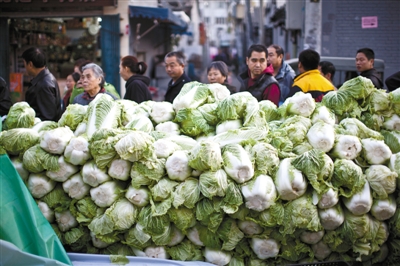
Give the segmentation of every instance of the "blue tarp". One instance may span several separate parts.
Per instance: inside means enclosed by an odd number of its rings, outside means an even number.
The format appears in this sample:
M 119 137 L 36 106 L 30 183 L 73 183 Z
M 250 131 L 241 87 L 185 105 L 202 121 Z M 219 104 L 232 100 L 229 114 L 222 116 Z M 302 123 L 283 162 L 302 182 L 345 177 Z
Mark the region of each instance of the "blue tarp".
M 187 28 L 187 23 L 174 14 L 170 9 L 166 8 L 143 7 L 141 6 L 129 6 L 129 13 L 131 18 L 138 18 L 157 19 L 162 21 L 163 22 L 171 23 L 183 30 Z

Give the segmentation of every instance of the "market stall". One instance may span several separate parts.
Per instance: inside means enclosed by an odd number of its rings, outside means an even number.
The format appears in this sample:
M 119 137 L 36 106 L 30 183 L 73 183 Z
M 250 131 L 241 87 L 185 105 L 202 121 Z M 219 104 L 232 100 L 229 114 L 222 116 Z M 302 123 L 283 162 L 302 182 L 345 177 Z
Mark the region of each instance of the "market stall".
M 374 88 L 371 81 L 361 76 L 348 81 L 339 90 L 327 93 L 321 103 L 316 103 L 310 94 L 299 92 L 278 107 L 269 101 L 258 102 L 249 92 L 231 94 L 225 86 L 192 82 L 186 84 L 173 103 L 148 101 L 140 104 L 126 100 L 115 101 L 106 94 L 100 95 L 87 106 L 69 105 L 59 122 L 37 121 L 28 106 L 10 111 L 0 138 L 0 151 L 8 153 L 15 168 L 26 186 L 68 253 L 107 255 L 111 260 L 128 262 L 131 256 L 185 262 L 206 262 L 218 265 L 293 265 L 307 263 L 340 263 L 335 265 L 393 265 L 399 260 L 400 212 L 399 206 L 400 140 L 399 136 L 400 88 L 390 93 Z

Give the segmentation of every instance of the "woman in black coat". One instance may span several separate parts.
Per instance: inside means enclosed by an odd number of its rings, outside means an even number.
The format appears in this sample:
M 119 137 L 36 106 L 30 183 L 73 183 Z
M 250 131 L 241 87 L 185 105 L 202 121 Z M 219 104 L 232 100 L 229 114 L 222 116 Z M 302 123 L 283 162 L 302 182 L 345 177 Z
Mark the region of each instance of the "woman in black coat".
M 152 100 L 152 96 L 149 90 L 150 78 L 143 75 L 147 69 L 146 63 L 142 62 L 138 62 L 137 58 L 133 56 L 126 56 L 121 59 L 120 68 L 120 75 L 126 82 L 125 86 L 126 90 L 124 98 L 130 100 L 140 103 L 145 101 Z

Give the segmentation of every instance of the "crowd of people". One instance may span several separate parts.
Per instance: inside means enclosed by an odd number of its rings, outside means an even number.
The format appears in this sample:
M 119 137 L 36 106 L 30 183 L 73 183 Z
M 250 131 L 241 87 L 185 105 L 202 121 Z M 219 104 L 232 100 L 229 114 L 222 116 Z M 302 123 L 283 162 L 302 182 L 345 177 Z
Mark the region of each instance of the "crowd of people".
M 229 83 L 230 70 L 226 61 L 222 56 L 216 57 L 206 69 L 208 83 L 218 83 L 224 85 L 233 93 L 248 91 L 259 101 L 268 100 L 279 106 L 289 97 L 300 91 L 311 94 L 316 101 L 321 101 L 326 93 L 337 89 L 333 83 L 335 72 L 335 66 L 329 61 L 320 61 L 320 54 L 310 48 L 299 53 L 298 68 L 299 73 L 296 77 L 295 71 L 284 61 L 284 48 L 274 44 L 267 47 L 261 44 L 254 44 L 248 48 L 246 56 L 246 70 L 239 75 L 240 87 L 238 88 Z M 61 97 L 59 86 L 56 79 L 48 69 L 45 53 L 37 47 L 31 47 L 23 52 L 22 57 L 27 74 L 32 78 L 31 83 L 25 94 L 25 101 L 36 111 L 36 116 L 42 120 L 58 121 L 69 104 L 76 104 L 87 105 L 100 93 L 106 93 L 114 99 L 121 99 L 120 95 L 113 85 L 106 82 L 104 73 L 101 67 L 93 62 L 82 59 L 75 62 L 74 72 L 67 76 L 65 94 Z M 146 62 L 139 62 L 136 57 L 128 55 L 121 59 L 119 69 L 120 76 L 126 81 L 125 87 L 126 91 L 123 98 L 139 103 L 153 99 L 149 88 L 151 79 L 145 75 L 147 68 Z M 171 79 L 167 86 L 164 101 L 172 102 L 181 90 L 185 83 L 191 82 L 191 78 L 185 73 L 186 59 L 183 53 L 179 51 L 173 51 L 166 54 L 164 58 L 165 71 Z M 374 67 L 375 54 L 371 48 L 363 48 L 356 51 L 355 64 L 359 75 L 370 79 L 376 88 L 383 89 L 384 84 Z M 0 77 L 0 116 L 6 116 L 12 104 L 10 92 L 4 79 Z M 387 78 L 385 82 L 388 92 L 400 87 L 400 70 Z

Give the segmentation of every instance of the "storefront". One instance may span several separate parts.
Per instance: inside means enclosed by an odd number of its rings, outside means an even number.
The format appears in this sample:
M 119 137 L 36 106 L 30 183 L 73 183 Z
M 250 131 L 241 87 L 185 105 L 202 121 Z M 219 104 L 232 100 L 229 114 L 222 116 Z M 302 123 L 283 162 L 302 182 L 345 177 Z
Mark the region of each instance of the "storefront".
M 23 74 L 25 71 L 21 55 L 26 48 L 33 46 L 38 47 L 46 52 L 48 63 L 48 67 L 57 79 L 65 79 L 67 75 L 73 72 L 74 62 L 81 57 L 101 65 L 106 75 L 106 80 L 119 90 L 120 86 L 119 70 L 120 42 L 119 15 L 104 15 L 104 7 L 117 5 L 117 0 L 67 1 L 51 1 L 29 0 L 27 1 L 0 1 L 0 34 L 6 38 L 0 38 L 0 76 L 4 77 L 9 82 L 14 100 L 23 100 L 23 90 L 28 86 L 29 78 Z

